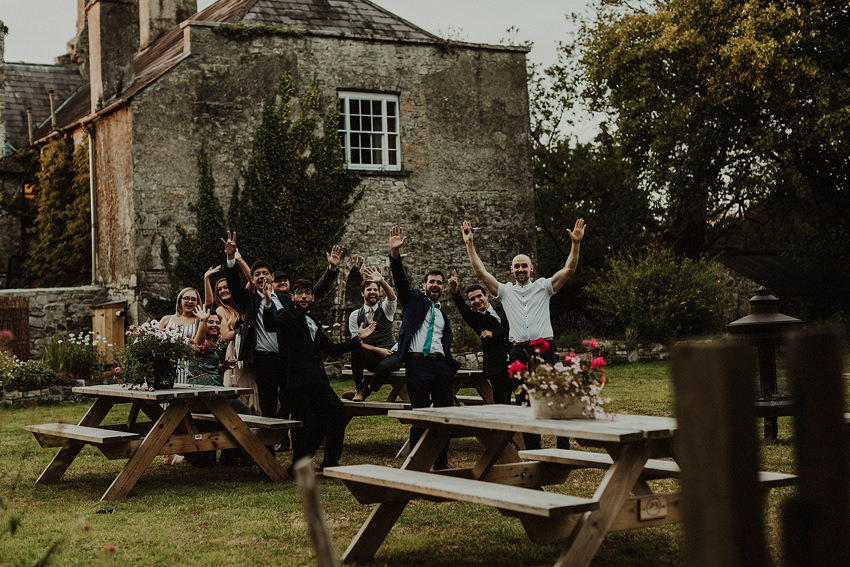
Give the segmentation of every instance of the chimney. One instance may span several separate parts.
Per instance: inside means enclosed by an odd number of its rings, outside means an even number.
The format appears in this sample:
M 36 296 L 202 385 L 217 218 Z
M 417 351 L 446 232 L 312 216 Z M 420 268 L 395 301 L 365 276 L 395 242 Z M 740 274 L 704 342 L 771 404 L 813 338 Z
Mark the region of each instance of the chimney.
M 133 56 L 139 46 L 138 0 L 92 0 L 87 8 L 89 43 L 91 99 L 91 111 L 95 112 L 104 105 L 109 103 L 131 85 L 134 77 Z
M 86 82 L 90 81 L 89 70 L 89 46 L 87 9 L 88 0 L 77 0 L 77 11 L 76 34 L 74 39 L 70 43 L 68 53 L 70 61 L 77 65 L 81 75 Z
M 166 31 L 176 26 L 197 12 L 197 0 L 139 0 L 140 36 L 140 49 L 144 49 L 152 43 Z

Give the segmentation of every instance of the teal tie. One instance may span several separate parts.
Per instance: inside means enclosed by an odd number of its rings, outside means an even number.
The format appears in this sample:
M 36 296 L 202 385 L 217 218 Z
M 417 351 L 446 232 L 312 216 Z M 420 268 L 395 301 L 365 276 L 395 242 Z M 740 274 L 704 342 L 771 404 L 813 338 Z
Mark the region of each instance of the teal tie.
M 425 342 L 422 351 L 423 356 L 427 356 L 430 352 L 433 337 L 433 333 L 435 320 L 435 307 L 433 303 L 432 303 L 430 311 L 430 319 L 427 331 Z

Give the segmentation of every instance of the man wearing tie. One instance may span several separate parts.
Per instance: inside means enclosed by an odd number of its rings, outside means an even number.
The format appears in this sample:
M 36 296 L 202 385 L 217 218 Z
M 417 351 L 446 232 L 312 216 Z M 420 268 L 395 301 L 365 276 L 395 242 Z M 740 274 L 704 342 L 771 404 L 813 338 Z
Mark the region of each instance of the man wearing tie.
M 462 318 L 481 338 L 483 353 L 483 374 L 490 382 L 493 389 L 494 401 L 498 404 L 510 404 L 511 394 L 513 386 L 507 371 L 507 357 L 512 344 L 508 341 L 509 333 L 509 324 L 503 308 L 498 304 L 490 303 L 486 290 L 479 284 L 470 285 L 465 291 L 471 307 L 464 300 L 459 291 L 456 269 L 448 282 L 453 299 Z
M 442 311 L 439 300 L 444 288 L 444 277 L 440 270 L 432 269 L 425 276 L 422 290 L 411 288 L 402 263 L 400 249 L 406 240 L 400 227 L 394 225 L 390 232 L 390 264 L 398 297 L 403 307 L 403 316 L 398 338 L 398 352 L 406 366 L 406 385 L 412 408 L 429 407 L 432 403 L 436 407 L 452 406 L 454 402 L 452 380 L 460 365 L 450 357 L 453 337 L 449 319 Z M 434 468 L 438 470 L 450 468 L 447 457 L 448 445 L 435 461 Z M 424 431 L 420 428 L 412 426 L 410 433 L 410 447 L 414 448 Z

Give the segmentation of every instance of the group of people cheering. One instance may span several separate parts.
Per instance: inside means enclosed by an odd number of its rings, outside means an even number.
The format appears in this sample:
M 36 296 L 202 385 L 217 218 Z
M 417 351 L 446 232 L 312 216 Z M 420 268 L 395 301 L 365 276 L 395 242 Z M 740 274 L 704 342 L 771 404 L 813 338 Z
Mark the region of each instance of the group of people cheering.
M 362 402 L 383 385 L 391 373 L 403 367 L 411 407 L 453 406 L 453 377 L 461 364 L 450 356 L 453 336 L 450 320 L 440 307 L 446 282 L 462 319 L 481 337 L 484 355 L 483 372 L 493 386 L 495 403 L 508 404 L 516 386 L 508 375 L 507 366 L 515 360 L 526 362 L 535 355 L 531 343 L 539 339 L 552 340 L 554 335 L 549 314 L 549 301 L 575 271 L 586 226 L 581 218 L 568 233 L 573 245 L 564 266 L 550 278 L 533 279 L 532 259 L 522 253 L 513 258 L 510 267 L 514 282 L 500 283 L 486 269 L 475 248 L 473 226 L 465 220 L 460 229 L 472 268 L 481 283 L 469 286 L 461 296 L 456 271 L 448 281 L 440 269 L 431 269 L 425 274 L 420 287 L 411 285 L 403 265 L 401 251 L 407 239 L 399 225 L 391 228 L 389 236 L 389 262 L 395 290 L 376 268 L 363 267 L 361 290 L 364 305 L 349 315 L 347 340 L 337 343 L 328 339 L 310 308 L 331 286 L 337 275 L 342 251 L 337 245 L 327 254 L 328 268 L 317 282 L 300 279 L 290 282 L 289 275 L 258 259 L 249 268 L 238 252 L 235 233 L 229 233 L 223 241 L 226 263 L 205 273 L 205 305 L 193 287 L 180 291 L 175 315 L 162 319 L 160 326 L 176 324 L 202 348 L 202 359 L 185 369 L 185 381 L 217 379 L 222 385 L 252 388 L 253 393 L 241 398 L 245 405 L 236 411 L 253 411 L 267 417 L 292 418 L 304 422 L 304 428 L 292 430 L 292 462 L 315 454 L 324 438 L 325 447 L 321 468 L 339 465 L 347 419 L 346 408 L 331 386 L 322 359 L 350 352 L 354 388 L 342 397 Z M 215 373 L 218 340 L 227 341 L 225 372 L 218 378 Z M 401 326 L 395 339 L 392 325 L 399 302 L 402 308 Z M 447 447 L 434 463 L 437 469 L 449 468 Z M 551 363 L 557 356 L 554 348 L 536 355 Z M 423 433 L 413 426 L 409 434 L 412 448 Z M 526 436 L 527 448 L 540 447 L 539 436 Z M 225 276 L 210 286 L 210 278 L 223 269 Z M 373 373 L 366 379 L 364 369 Z M 525 401 L 517 394 L 517 403 Z

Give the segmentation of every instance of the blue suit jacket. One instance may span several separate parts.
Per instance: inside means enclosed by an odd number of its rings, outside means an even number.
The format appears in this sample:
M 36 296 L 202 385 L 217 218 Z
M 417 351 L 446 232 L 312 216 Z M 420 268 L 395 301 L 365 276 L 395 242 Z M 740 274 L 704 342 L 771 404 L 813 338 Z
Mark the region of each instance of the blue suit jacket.
M 398 335 L 398 352 L 404 361 L 408 354 L 408 349 L 413 336 L 425 320 L 426 316 L 430 313 L 431 302 L 421 290 L 412 288 L 404 270 L 401 258 L 390 257 L 390 264 L 397 294 L 403 309 L 402 323 Z M 443 351 L 447 359 L 451 361 L 451 347 L 453 335 L 449 318 L 441 309 L 440 313 L 444 318 L 445 324 L 441 342 Z

